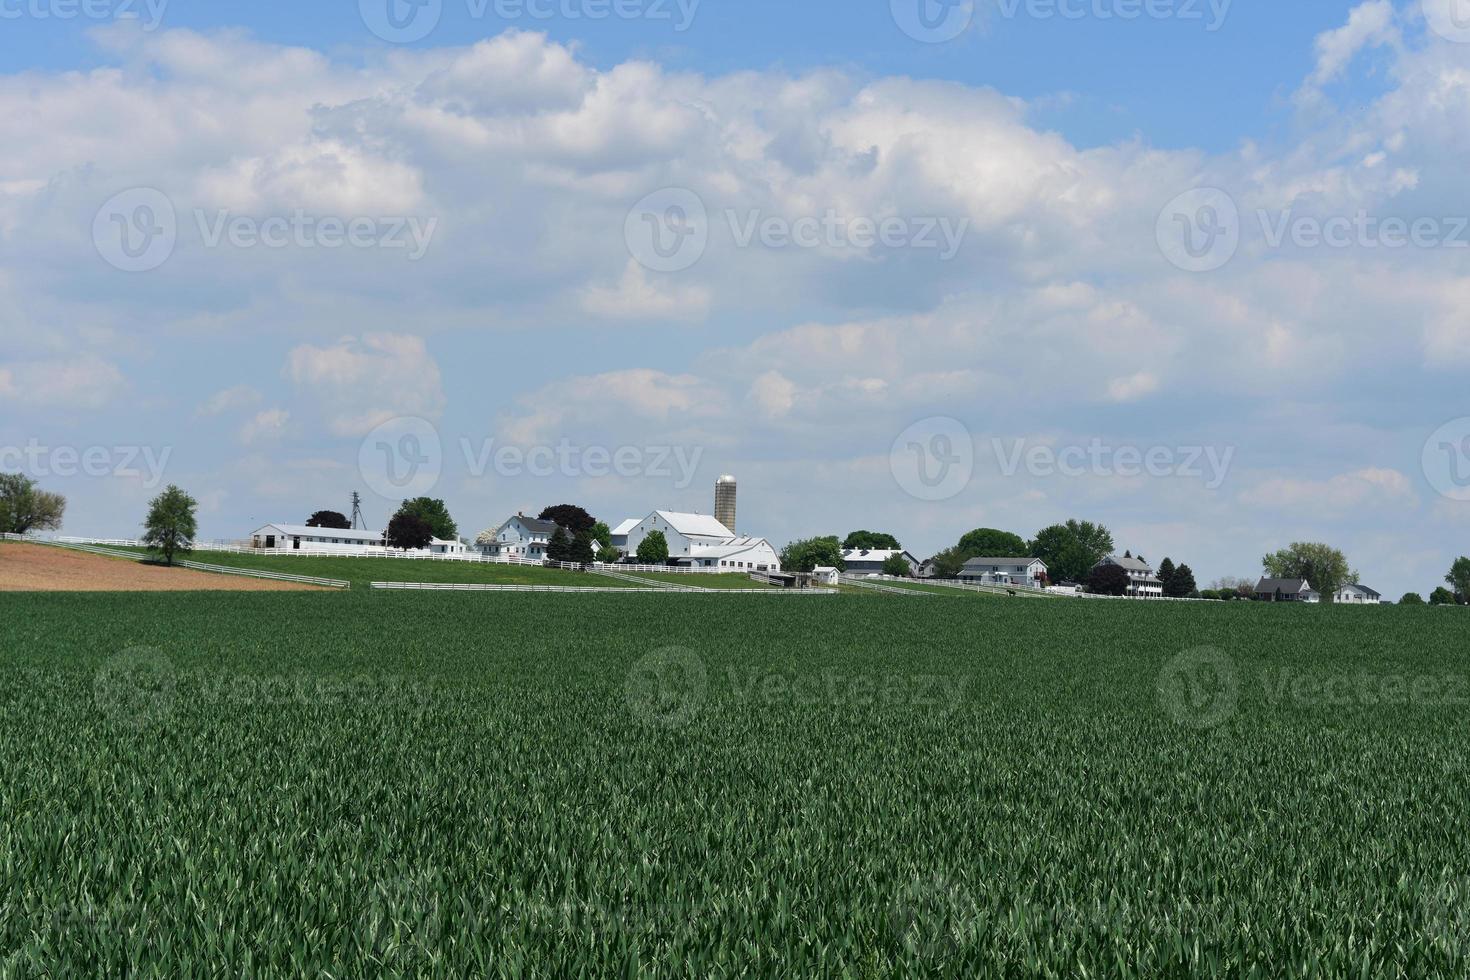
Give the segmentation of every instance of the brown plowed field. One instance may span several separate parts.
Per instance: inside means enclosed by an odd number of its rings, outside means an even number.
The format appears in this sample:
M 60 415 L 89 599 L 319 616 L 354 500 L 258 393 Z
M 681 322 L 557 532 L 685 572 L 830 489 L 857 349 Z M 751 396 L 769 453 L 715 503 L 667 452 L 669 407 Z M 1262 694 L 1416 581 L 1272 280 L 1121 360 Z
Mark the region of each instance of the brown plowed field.
M 48 546 L 0 542 L 0 592 L 175 591 L 293 591 L 316 590 L 314 586 L 156 566 Z

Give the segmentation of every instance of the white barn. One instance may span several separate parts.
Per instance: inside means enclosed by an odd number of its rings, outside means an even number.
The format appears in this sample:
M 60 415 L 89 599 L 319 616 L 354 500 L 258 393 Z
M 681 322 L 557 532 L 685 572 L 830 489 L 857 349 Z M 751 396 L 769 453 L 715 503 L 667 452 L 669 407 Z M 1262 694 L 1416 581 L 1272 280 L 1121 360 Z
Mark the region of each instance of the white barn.
M 779 555 L 765 538 L 736 535 L 712 516 L 663 511 L 656 511 L 627 530 L 626 552 L 630 559 L 635 559 L 638 547 L 654 531 L 661 532 L 667 540 L 670 562 L 691 567 L 716 568 L 734 571 L 780 571 Z
M 389 551 L 386 541 L 386 532 L 351 529 L 326 528 L 277 523 L 264 525 L 251 534 L 251 545 L 254 549 L 299 552 L 315 552 L 336 554 L 351 553 L 371 554 Z M 433 538 L 429 547 L 408 553 L 452 557 L 465 555 L 467 550 L 461 542 Z

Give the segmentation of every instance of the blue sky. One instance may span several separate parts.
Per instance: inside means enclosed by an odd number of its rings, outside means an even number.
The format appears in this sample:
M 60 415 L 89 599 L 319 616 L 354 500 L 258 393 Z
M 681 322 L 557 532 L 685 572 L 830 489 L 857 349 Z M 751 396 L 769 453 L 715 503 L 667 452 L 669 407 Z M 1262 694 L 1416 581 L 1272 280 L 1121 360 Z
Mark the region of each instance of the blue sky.
M 1462 441 L 1470 279 L 1462 173 L 1470 109 L 1470 49 L 1439 1 L 1288 4 L 1151 1 L 1159 16 L 1117 17 L 1144 1 L 1037 0 L 994 0 L 950 11 L 965 28 L 949 40 L 916 40 L 911 0 L 799 4 L 620 0 L 640 18 L 475 16 L 469 0 L 445 0 L 427 33 L 398 45 L 372 33 L 377 3 L 171 2 L 127 22 L 57 16 L 68 0 L 11 0 L 0 57 L 0 331 L 0 467 L 26 470 L 70 497 L 67 533 L 131 535 L 156 481 L 122 458 L 167 459 L 160 476 L 199 495 L 205 536 L 231 538 L 369 493 L 369 518 L 385 520 L 396 492 L 363 460 L 427 423 L 439 446 L 430 483 L 471 535 L 516 511 L 574 499 L 610 521 L 664 507 L 707 510 L 713 479 L 729 470 L 742 478 L 742 530 L 785 539 L 872 526 L 928 555 L 977 525 L 1030 533 L 1072 515 L 1108 523 L 1122 548 L 1191 563 L 1202 580 L 1256 574 L 1261 554 L 1297 539 L 1331 540 L 1385 593 L 1431 589 L 1465 547 L 1470 441 Z M 581 456 L 539 476 L 493 456 L 570 448 Z M 919 463 L 957 465 L 949 488 L 915 485 Z M 90 450 L 114 461 L 89 475 L 67 461 Z M 631 475 L 603 474 L 595 460 L 621 449 Z M 556 0 L 556 9 L 587 12 L 601 0 Z

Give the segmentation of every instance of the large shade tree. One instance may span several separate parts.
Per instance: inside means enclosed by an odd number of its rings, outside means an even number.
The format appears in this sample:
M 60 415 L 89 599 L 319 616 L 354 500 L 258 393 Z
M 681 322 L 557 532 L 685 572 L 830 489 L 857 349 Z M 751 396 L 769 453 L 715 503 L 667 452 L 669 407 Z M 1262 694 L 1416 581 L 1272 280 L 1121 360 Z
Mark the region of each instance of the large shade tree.
M 1455 592 L 1459 602 L 1463 604 L 1470 603 L 1470 557 L 1460 557 L 1455 562 L 1446 577 L 1446 581 Z
M 429 547 L 434 536 L 433 530 L 425 520 L 413 513 L 401 511 L 391 519 L 387 529 L 386 539 L 389 547 L 405 550 L 419 550 Z
M 551 521 L 566 529 L 573 535 L 583 531 L 591 531 L 597 524 L 596 519 L 582 507 L 569 504 L 561 504 L 544 508 L 538 516 L 540 520 Z
M 197 501 L 177 486 L 170 485 L 151 502 L 144 524 L 143 542 L 153 551 L 161 554 L 166 564 L 172 565 L 177 554 L 191 552 L 197 533 Z
M 1343 552 L 1326 544 L 1306 542 L 1297 542 L 1263 558 L 1263 566 L 1267 577 L 1281 579 L 1305 579 L 1321 596 L 1323 602 L 1330 603 L 1335 601 L 1336 594 L 1342 586 L 1357 583 L 1360 577 L 1352 570 Z
M 791 542 L 782 551 L 780 556 L 782 569 L 787 572 L 810 572 L 819 567 L 831 567 L 841 570 L 845 568 L 840 540 L 835 536 L 824 536 Z
M 669 553 L 667 540 L 663 532 L 654 530 L 648 533 L 639 544 L 636 553 L 636 557 L 640 563 L 653 565 L 664 564 L 668 561 Z
M 306 522 L 306 527 L 344 530 L 351 529 L 352 525 L 351 521 L 339 512 L 325 510 L 314 513 Z
M 58 494 L 39 489 L 34 481 L 20 474 L 0 474 L 0 532 L 23 535 L 35 531 L 57 530 L 61 527 L 66 505 L 65 498 Z
M 448 541 L 458 540 L 458 526 L 451 517 L 443 500 L 426 497 L 418 497 L 403 502 L 395 516 L 406 515 L 418 518 L 428 526 L 433 537 Z
M 1018 535 L 1011 532 L 990 528 L 979 528 L 968 532 L 962 536 L 956 547 L 962 561 L 977 557 L 994 557 L 1007 558 L 1028 557 L 1027 543 Z
M 1113 553 L 1114 546 L 1111 534 L 1106 527 L 1087 521 L 1074 520 L 1040 530 L 1030 547 L 1030 556 L 1042 559 L 1048 565 L 1048 576 L 1051 581 L 1085 582 L 1093 569 L 1105 557 Z
M 896 537 L 890 534 L 865 530 L 852 531 L 842 542 L 842 548 L 846 550 L 901 550 L 901 545 Z

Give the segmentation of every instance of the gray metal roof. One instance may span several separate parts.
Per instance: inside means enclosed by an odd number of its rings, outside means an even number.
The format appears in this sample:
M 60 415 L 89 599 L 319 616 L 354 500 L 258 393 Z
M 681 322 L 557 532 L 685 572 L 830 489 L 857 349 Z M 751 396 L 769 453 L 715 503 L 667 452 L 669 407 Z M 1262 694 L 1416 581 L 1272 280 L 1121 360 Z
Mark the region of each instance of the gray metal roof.
M 976 557 L 966 561 L 964 567 L 977 566 L 992 566 L 1019 565 L 1025 567 L 1038 563 L 1045 564 L 1041 559 L 1025 557 Z
M 1262 578 L 1254 590 L 1258 593 L 1274 593 L 1278 591 L 1289 594 L 1295 594 L 1312 590 L 1309 584 L 1305 579 L 1295 578 L 1280 579 L 1276 578 Z

